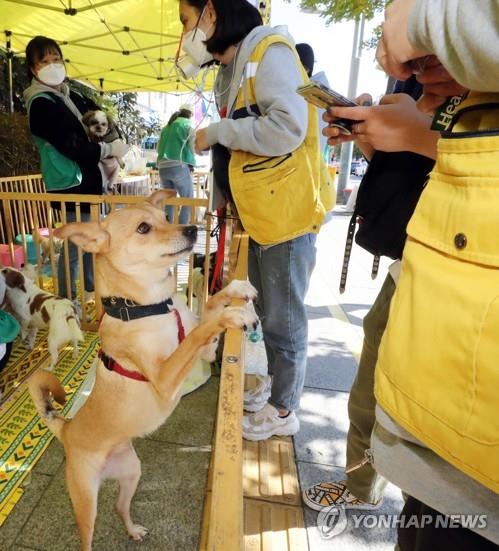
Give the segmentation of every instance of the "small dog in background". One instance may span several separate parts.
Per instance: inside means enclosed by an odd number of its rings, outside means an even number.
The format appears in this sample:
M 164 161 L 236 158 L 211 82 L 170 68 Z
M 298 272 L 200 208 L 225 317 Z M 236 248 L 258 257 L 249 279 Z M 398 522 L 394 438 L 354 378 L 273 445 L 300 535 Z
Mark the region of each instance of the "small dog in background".
M 86 126 L 88 135 L 94 143 L 109 143 L 117 139 L 121 139 L 121 135 L 117 126 L 111 118 L 103 111 L 97 110 L 87 112 L 82 118 L 82 123 Z M 99 165 L 103 180 L 103 194 L 111 193 L 116 187 L 120 170 L 124 165 L 122 160 L 115 157 L 108 157 L 100 160 Z
M 204 301 L 203 293 L 204 289 L 205 273 L 205 255 L 200 253 L 193 253 L 193 272 L 192 277 L 193 295 L 197 300 L 197 314 L 201 315 L 201 308 Z M 216 252 L 212 252 L 210 255 L 209 269 L 208 286 L 208 295 L 212 294 L 210 292 L 214 271 L 216 259 Z M 189 294 L 189 288 L 187 288 L 186 293 Z M 216 289 L 217 292 L 220 289 Z
M 73 303 L 68 299 L 56 296 L 41 289 L 28 277 L 20 271 L 10 267 L 6 267 L 0 270 L 0 276 L 5 281 L 6 293 L 12 315 L 21 323 L 21 337 L 29 349 L 33 349 L 38 329 L 48 328 L 48 348 L 51 358 L 49 370 L 53 370 L 57 362 L 59 348 L 71 342 L 73 346 L 73 357 L 78 356 L 78 341 L 83 341 L 83 335 L 81 331 L 77 312 Z
M 200 279 L 204 280 L 205 268 L 205 255 L 201 253 L 193 253 L 193 269 L 199 273 L 203 277 Z M 208 292 L 210 291 L 214 275 L 214 271 L 216 262 L 216 252 L 210 252 L 209 268 L 208 287 Z M 201 297 L 202 293 L 196 292 L 196 285 L 193 291 L 195 297 Z M 217 292 L 220 289 L 216 289 Z
M 34 235 L 35 241 L 40 245 L 41 251 L 41 263 L 44 264 L 49 263 L 50 259 L 50 238 L 46 236 L 35 230 Z M 58 255 L 59 255 L 64 245 L 64 241 L 53 236 L 52 236 L 54 255 L 55 253 L 55 261 L 57 262 Z M 28 273 L 28 278 L 29 276 L 31 280 L 35 278 L 30 277 Z

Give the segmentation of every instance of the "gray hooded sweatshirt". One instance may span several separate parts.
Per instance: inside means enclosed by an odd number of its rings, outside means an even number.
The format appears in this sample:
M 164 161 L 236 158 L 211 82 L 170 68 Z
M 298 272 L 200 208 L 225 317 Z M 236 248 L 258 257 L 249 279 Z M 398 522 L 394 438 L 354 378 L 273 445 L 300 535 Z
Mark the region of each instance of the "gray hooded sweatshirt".
M 298 148 L 305 138 L 308 124 L 308 109 L 305 100 L 296 93 L 296 88 L 304 82 L 297 63 L 297 57 L 291 49 L 283 44 L 274 44 L 269 47 L 257 68 L 255 78 L 255 91 L 256 101 L 261 114 L 235 120 L 230 119 L 240 87 L 251 68 L 247 63 L 250 55 L 258 43 L 264 38 L 271 35 L 283 35 L 294 45 L 293 39 L 283 27 L 272 28 L 264 26 L 260 26 L 253 29 L 242 42 L 234 60 L 233 65 L 219 71 L 215 85 L 215 93 L 219 110 L 227 104 L 227 117 L 207 127 L 207 139 L 210 146 L 218 143 L 232 150 L 240 150 L 263 156 L 278 156 L 286 154 Z

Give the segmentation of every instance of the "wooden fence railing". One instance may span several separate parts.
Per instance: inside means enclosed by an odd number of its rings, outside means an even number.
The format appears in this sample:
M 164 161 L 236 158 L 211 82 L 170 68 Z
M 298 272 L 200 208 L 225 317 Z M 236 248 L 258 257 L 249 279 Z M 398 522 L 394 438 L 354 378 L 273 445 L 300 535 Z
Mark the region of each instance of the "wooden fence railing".
M 1 230 L 0 235 L 0 265 L 7 264 L 14 266 L 29 263 L 35 265 L 38 278 L 37 284 L 43 289 L 49 289 L 57 295 L 60 283 L 57 274 L 58 256 L 64 248 L 66 283 L 66 287 L 71 295 L 68 249 L 68 241 L 61 242 L 53 237 L 53 230 L 57 225 L 66 223 L 68 219 L 68 205 L 71 204 L 77 222 L 82 220 L 82 213 L 90 213 L 90 221 L 99 221 L 105 212 L 110 212 L 126 205 L 144 201 L 144 197 L 134 195 L 120 196 L 108 195 L 102 196 L 84 195 L 33 193 L 2 191 L 0 197 Z M 209 254 L 212 249 L 211 227 L 212 219 L 208 216 L 203 219 L 198 214 L 200 210 L 206 211 L 208 199 L 171 198 L 164 204 L 173 205 L 175 223 L 178 219 L 178 211 L 183 205 L 191 207 L 190 214 L 192 223 L 196 223 L 201 229 L 197 247 L 205 256 L 204 274 L 209 274 Z M 86 330 L 95 330 L 101 311 L 99 296 L 99 290 L 95 288 L 95 311 L 90 310 L 85 300 L 82 251 L 78 248 L 79 262 L 79 271 L 77 279 L 77 296 L 70 298 L 79 300 L 82 307 L 82 327 Z M 191 255 L 187 269 L 187 276 L 184 280 L 188 303 L 192 308 L 193 302 L 193 260 Z M 203 305 L 207 298 L 208 278 L 204 277 L 203 296 L 197 299 Z M 187 267 L 177 265 L 173 271 L 177 282 L 180 271 L 185 272 Z M 51 205 L 59 203 L 57 209 Z

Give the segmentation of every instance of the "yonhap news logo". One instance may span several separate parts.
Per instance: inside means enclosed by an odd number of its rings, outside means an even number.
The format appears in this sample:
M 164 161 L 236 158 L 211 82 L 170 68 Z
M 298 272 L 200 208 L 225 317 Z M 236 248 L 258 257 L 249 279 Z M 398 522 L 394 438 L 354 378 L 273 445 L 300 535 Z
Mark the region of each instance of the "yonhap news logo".
M 347 527 L 348 521 L 344 507 L 339 507 L 332 505 L 321 510 L 318 515 L 317 520 L 317 525 L 321 535 L 325 539 L 329 539 L 342 533 Z
M 408 515 L 372 514 L 350 511 L 347 517 L 344 507 L 333 506 L 324 508 L 320 511 L 317 518 L 317 526 L 321 536 L 325 539 L 330 539 L 344 532 L 350 524 L 353 530 L 361 528 L 367 529 L 382 528 L 388 529 L 409 528 L 419 529 L 431 526 L 435 528 L 467 528 L 473 530 L 483 529 L 487 527 L 487 515 L 472 515 L 460 514 L 446 515 L 440 514 L 434 515 Z

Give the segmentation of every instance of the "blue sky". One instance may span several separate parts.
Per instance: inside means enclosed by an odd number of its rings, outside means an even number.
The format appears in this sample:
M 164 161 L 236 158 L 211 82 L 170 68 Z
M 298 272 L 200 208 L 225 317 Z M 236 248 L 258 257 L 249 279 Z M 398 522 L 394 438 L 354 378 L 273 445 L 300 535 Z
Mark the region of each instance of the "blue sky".
M 289 31 L 294 38 L 296 42 L 307 42 L 313 47 L 316 59 L 315 72 L 323 70 L 326 74 L 332 88 L 347 96 L 348 87 L 350 60 L 352 51 L 354 22 L 348 22 L 327 26 L 324 19 L 314 14 L 305 14 L 299 10 L 299 0 L 292 0 L 290 4 L 282 0 L 272 0 L 271 25 L 287 25 Z M 375 54 L 374 50 L 364 50 L 361 64 L 358 89 L 358 95 L 362 92 L 368 92 L 376 99 L 383 95 L 386 87 L 386 78 L 383 72 L 376 68 Z M 372 36 L 373 28 L 382 21 L 381 13 L 375 20 L 366 24 L 365 40 Z

